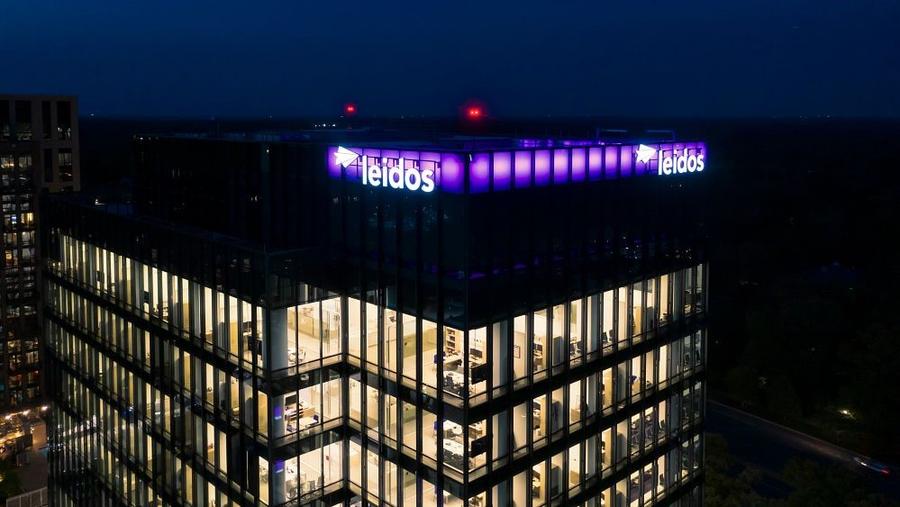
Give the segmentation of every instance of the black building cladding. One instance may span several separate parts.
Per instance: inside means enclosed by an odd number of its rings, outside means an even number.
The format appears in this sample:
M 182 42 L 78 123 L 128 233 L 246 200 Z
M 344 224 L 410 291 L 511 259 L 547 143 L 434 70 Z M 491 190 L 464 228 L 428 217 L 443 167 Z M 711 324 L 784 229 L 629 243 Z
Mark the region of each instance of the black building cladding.
M 62 505 L 81 502 L 249 505 L 382 503 L 388 505 L 616 505 L 700 501 L 707 280 L 702 225 L 693 210 L 702 200 L 702 172 L 665 176 L 648 166 L 696 145 L 616 145 L 458 138 L 431 143 L 343 133 L 339 139 L 310 134 L 230 139 L 172 137 L 136 139 L 138 174 L 134 203 L 79 202 L 79 196 L 52 198 L 46 204 L 45 324 L 56 403 L 53 410 L 51 477 L 54 498 Z M 424 172 L 434 167 L 436 185 L 432 193 L 366 184 L 355 178 L 372 164 Z M 532 158 L 532 175 L 501 188 L 506 152 Z M 544 154 L 572 163 L 566 181 L 555 177 L 544 186 L 536 171 Z M 594 151 L 616 154 L 616 177 L 591 178 Z M 494 184 L 476 188 L 480 160 L 489 160 Z M 461 185 L 451 189 L 453 171 L 459 169 Z M 350 157 L 335 163 L 335 148 Z M 639 160 L 646 148 L 657 158 Z M 585 160 L 583 178 L 573 167 Z

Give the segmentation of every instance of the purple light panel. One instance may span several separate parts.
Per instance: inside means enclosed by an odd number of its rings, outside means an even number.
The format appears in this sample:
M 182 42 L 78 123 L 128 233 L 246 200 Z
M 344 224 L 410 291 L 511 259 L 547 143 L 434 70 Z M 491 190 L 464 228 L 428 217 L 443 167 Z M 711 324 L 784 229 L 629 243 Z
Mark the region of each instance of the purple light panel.
M 550 152 L 547 150 L 537 150 L 534 154 L 534 184 L 538 186 L 545 186 L 549 184 L 550 180 L 551 161 L 550 156 Z
M 620 177 L 628 177 L 632 176 L 632 172 L 634 159 L 633 151 L 631 146 L 619 146 Z
M 532 185 L 532 151 L 515 151 L 515 157 L 514 172 L 515 176 L 514 179 L 516 188 L 524 188 Z
M 470 183 L 470 192 L 473 193 L 487 192 L 490 188 L 490 154 L 486 153 L 477 153 L 472 155 L 469 167 Z
M 506 190 L 510 188 L 512 177 L 512 171 L 511 154 L 508 152 L 497 152 L 493 154 L 493 164 L 492 168 L 493 172 L 493 188 L 495 191 L 500 190 Z
M 617 146 L 612 146 L 605 148 L 604 163 L 604 179 L 614 179 L 618 177 L 619 155 L 619 151 Z
M 555 145 L 566 147 L 544 148 L 552 145 L 546 142 L 534 142 L 530 149 L 528 142 L 522 141 L 522 149 L 513 151 L 478 152 L 467 155 L 455 151 L 446 153 L 349 147 L 343 148 L 345 153 L 361 155 L 344 167 L 337 160 L 338 146 L 327 148 L 327 169 L 331 177 L 360 181 L 362 177 L 362 155 L 379 161 L 386 156 L 388 166 L 395 165 L 402 156 L 406 168 L 433 169 L 436 189 L 452 193 L 481 193 L 539 186 L 560 185 L 588 180 L 629 178 L 635 176 L 677 177 L 683 173 L 664 175 L 659 163 L 666 158 L 706 155 L 706 144 L 701 142 L 636 145 L 601 145 L 587 146 L 582 142 L 562 142 Z
M 569 160 L 569 149 L 556 149 L 554 152 L 554 161 L 553 180 L 554 184 L 562 184 L 568 182 L 570 165 Z
M 582 181 L 586 178 L 585 168 L 586 170 L 585 159 L 585 149 L 581 148 L 576 148 L 571 150 L 571 177 L 572 181 Z
M 602 179 L 603 161 L 603 149 L 599 147 L 595 147 L 588 150 L 588 167 L 589 179 L 593 180 Z

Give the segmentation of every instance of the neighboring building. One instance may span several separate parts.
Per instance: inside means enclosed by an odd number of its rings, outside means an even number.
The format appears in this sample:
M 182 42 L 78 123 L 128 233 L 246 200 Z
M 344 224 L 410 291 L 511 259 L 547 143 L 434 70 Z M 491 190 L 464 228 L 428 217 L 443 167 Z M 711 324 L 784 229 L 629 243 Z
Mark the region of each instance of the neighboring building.
M 34 407 L 42 401 L 41 387 L 40 332 L 38 324 L 38 300 L 40 292 L 37 281 L 39 266 L 36 234 L 38 221 L 37 210 L 38 196 L 42 190 L 53 192 L 79 190 L 77 101 L 72 97 L 0 95 L 0 195 L 2 199 L 2 282 L 0 286 L 0 398 L 0 415 Z
M 50 434 L 50 495 L 55 505 L 221 505 L 568 506 L 700 505 L 702 480 L 707 281 L 703 224 L 697 221 L 707 151 L 703 143 L 628 145 L 596 142 L 477 139 L 392 142 L 348 133 L 236 139 L 138 138 L 138 178 L 132 204 L 75 195 L 47 197 L 44 223 L 47 253 L 45 326 L 53 407 Z

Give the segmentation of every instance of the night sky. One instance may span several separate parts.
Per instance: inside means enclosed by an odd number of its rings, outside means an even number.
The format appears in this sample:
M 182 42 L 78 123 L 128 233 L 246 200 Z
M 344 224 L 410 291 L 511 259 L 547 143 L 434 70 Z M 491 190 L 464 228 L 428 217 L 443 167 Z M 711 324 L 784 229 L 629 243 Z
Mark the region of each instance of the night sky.
M 598 115 L 625 116 L 900 116 L 900 2 L 893 0 L 757 0 L 429 1 L 222 1 L 2 0 L 0 15 L 0 92 L 66 93 L 80 96 L 82 114 L 192 116 L 289 116 L 331 114 L 351 99 L 359 104 L 361 113 L 372 115 L 451 115 L 468 99 L 482 99 L 494 116 Z

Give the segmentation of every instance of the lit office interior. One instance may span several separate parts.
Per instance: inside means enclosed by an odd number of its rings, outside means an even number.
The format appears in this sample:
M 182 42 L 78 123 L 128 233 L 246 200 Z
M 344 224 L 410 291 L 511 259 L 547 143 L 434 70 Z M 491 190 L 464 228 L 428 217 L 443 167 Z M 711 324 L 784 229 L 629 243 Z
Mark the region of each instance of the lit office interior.
M 69 407 L 54 407 L 57 435 L 74 461 L 90 454 L 108 489 L 133 502 L 146 505 L 162 490 L 190 505 L 227 504 L 232 495 L 251 495 L 264 506 L 307 501 L 346 487 L 363 501 L 393 505 L 467 505 L 547 506 L 567 498 L 585 505 L 637 505 L 664 499 L 668 492 L 697 475 L 703 448 L 696 430 L 703 416 L 704 385 L 694 377 L 705 365 L 705 329 L 687 324 L 705 311 L 707 277 L 703 263 L 543 308 L 480 328 L 461 330 L 353 297 L 325 293 L 320 300 L 282 308 L 268 308 L 62 234 L 58 259 L 49 268 L 60 279 L 47 281 L 48 305 L 52 314 L 46 333 L 52 352 L 73 368 L 60 372 Z M 229 481 L 229 470 L 252 459 L 228 438 L 228 424 L 241 428 L 266 449 L 298 449 L 294 455 L 261 453 L 254 461 L 260 480 L 250 492 Z M 449 484 L 466 485 L 510 469 L 522 469 L 464 500 L 454 495 Z M 397 384 L 423 393 L 441 402 L 418 403 L 397 393 Z M 261 389 L 266 377 L 299 379 L 288 389 Z M 160 387 L 147 380 L 154 369 L 163 368 L 172 382 Z M 203 472 L 170 448 L 191 449 Z M 459 408 L 457 417 L 440 417 L 440 403 Z M 238 369 L 226 371 L 206 358 L 210 353 Z M 418 474 L 402 464 L 416 462 L 434 473 Z M 177 400 L 198 404 L 213 423 Z M 161 326 L 182 341 L 165 339 L 153 330 Z M 568 381 L 560 385 L 558 371 L 568 372 Z M 341 361 L 349 363 L 351 374 L 342 374 Z M 337 429 L 344 424 L 351 429 L 343 438 Z

